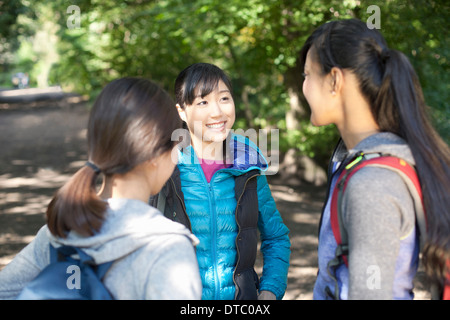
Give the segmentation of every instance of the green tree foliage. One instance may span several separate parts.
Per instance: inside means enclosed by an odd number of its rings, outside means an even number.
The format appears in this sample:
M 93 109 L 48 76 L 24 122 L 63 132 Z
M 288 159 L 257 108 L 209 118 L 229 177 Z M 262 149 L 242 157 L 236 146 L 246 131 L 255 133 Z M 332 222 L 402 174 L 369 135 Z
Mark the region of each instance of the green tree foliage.
M 9 71 L 14 60 L 14 56 L 13 53 L 19 48 L 20 44 L 19 35 L 23 34 L 26 35 L 30 33 L 30 29 L 27 25 L 22 23 L 19 18 L 20 16 L 26 18 L 33 15 L 33 12 L 19 0 L 10 0 L 8 1 L 0 1 L 0 83 L 4 84 L 9 83 L 10 79 Z
M 297 61 L 299 52 L 304 42 L 314 29 L 326 21 L 354 17 L 366 21 L 374 14 L 366 9 L 373 4 L 380 8 L 381 30 L 391 47 L 401 50 L 409 56 L 419 74 L 432 115 L 442 135 L 449 141 L 449 82 L 449 38 L 446 26 L 449 16 L 449 1 L 401 0 L 373 1 L 343 0 L 226 0 L 139 0 L 135 1 L 90 0 L 38 2 L 51 9 L 57 25 L 59 60 L 51 69 L 50 81 L 94 97 L 105 83 L 120 76 L 142 76 L 151 78 L 172 92 L 174 80 L 179 71 L 192 63 L 200 61 L 215 63 L 227 71 L 233 81 L 237 112 L 237 128 L 280 128 L 281 149 L 296 148 L 301 153 L 316 159 L 324 166 L 338 135 L 334 127 L 314 128 L 309 122 L 310 112 L 302 93 L 302 68 Z M 79 27 L 69 28 L 68 21 L 74 15 L 67 11 L 69 4 L 79 7 Z M 29 4 L 28 9 L 33 10 L 37 5 Z

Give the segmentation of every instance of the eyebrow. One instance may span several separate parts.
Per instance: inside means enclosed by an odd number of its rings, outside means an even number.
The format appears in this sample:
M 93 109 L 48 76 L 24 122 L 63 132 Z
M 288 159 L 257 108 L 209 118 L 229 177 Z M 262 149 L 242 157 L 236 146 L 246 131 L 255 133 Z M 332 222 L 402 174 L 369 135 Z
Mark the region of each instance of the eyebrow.
M 230 93 L 232 92 L 228 89 L 223 89 L 225 90 L 220 90 L 219 93 L 223 93 L 227 92 Z M 194 97 L 196 98 L 200 98 L 204 97 L 200 94 L 199 94 Z

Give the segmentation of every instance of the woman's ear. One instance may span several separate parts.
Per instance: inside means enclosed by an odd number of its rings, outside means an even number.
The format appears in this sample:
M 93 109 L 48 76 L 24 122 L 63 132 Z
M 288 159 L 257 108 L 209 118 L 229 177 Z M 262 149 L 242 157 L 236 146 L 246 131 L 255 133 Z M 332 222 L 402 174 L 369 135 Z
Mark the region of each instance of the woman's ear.
M 341 92 L 344 81 L 344 75 L 341 69 L 336 67 L 333 67 L 330 72 L 330 87 L 331 87 L 330 91 L 333 96 Z
M 186 121 L 186 115 L 184 109 L 182 108 L 181 107 L 179 104 L 176 104 L 177 109 L 180 117 L 185 123 Z

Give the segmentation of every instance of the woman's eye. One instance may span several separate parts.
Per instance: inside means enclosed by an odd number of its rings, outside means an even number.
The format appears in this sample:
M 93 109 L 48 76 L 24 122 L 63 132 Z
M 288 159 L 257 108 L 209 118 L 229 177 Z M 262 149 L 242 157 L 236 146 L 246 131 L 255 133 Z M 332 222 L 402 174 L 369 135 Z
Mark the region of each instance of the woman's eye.
M 196 104 L 199 106 L 206 106 L 207 105 L 207 101 L 201 101 Z
M 302 75 L 304 78 L 309 74 L 304 73 L 302 73 Z

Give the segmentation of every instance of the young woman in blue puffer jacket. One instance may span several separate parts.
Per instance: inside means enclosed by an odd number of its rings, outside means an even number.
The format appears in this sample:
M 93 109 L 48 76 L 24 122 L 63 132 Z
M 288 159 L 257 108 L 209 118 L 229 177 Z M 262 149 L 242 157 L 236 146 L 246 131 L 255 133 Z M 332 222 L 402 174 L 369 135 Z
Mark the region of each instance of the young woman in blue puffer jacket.
M 235 109 L 230 81 L 222 70 L 213 64 L 197 63 L 183 70 L 176 79 L 175 90 L 178 111 L 187 128 L 185 140 L 178 145 L 178 163 L 172 176 L 157 197 L 153 197 L 150 202 L 164 212 L 166 216 L 187 226 L 200 241 L 196 250 L 203 287 L 202 299 L 213 300 L 254 299 L 281 299 L 286 291 L 290 252 L 289 230 L 284 224 L 277 209 L 264 173 L 269 165 L 255 144 L 245 137 L 230 132 L 235 120 Z M 260 234 L 261 248 L 264 262 L 261 280 L 254 270 L 258 240 L 258 229 Z

